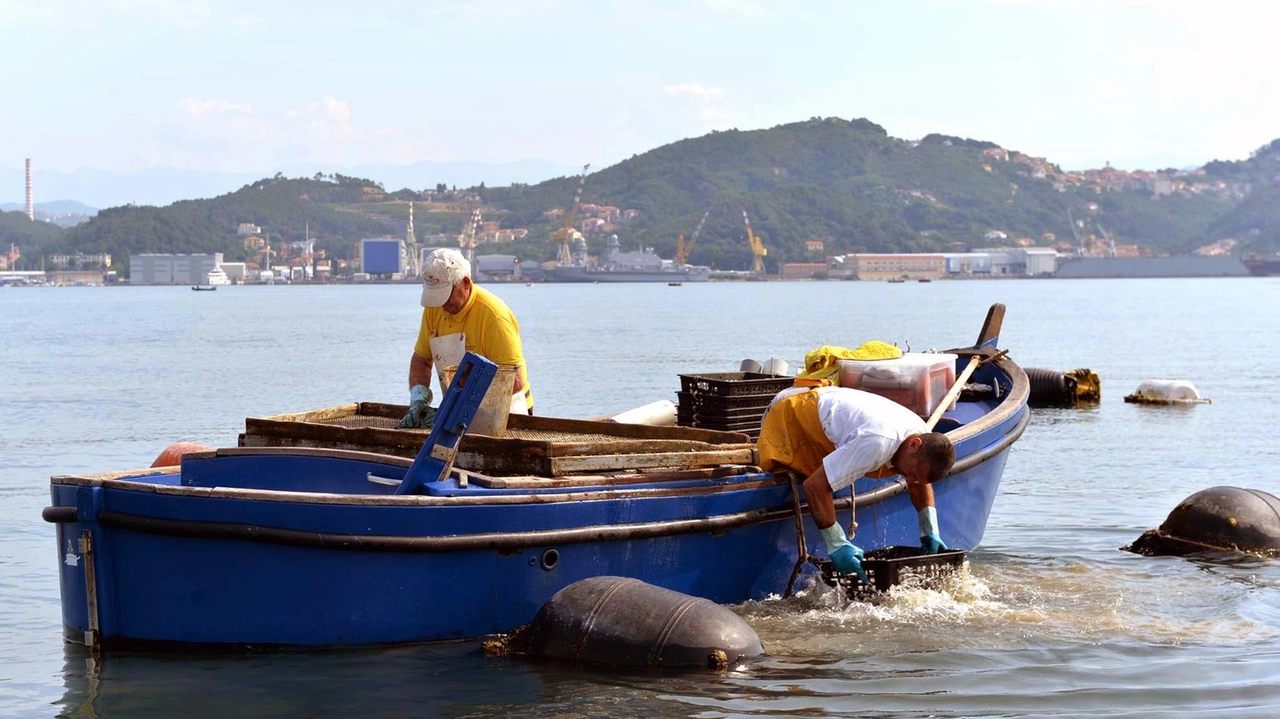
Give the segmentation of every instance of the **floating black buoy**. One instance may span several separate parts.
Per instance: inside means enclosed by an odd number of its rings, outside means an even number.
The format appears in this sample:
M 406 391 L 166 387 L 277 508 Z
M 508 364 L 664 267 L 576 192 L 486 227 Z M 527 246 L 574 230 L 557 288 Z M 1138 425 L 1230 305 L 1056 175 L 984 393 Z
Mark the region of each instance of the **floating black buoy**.
M 1259 490 L 1225 486 L 1219 486 L 1200 491 L 1188 497 L 1172 510 L 1165 521 L 1158 529 L 1148 530 L 1130 545 L 1121 549 L 1149 556 L 1165 555 L 1178 556 L 1202 552 L 1240 552 L 1275 556 L 1280 554 L 1280 498 Z
M 1081 404 L 1097 404 L 1100 400 L 1100 380 L 1095 372 L 1084 368 L 1063 372 L 1056 370 L 1040 368 L 1023 368 L 1029 380 L 1029 389 L 1028 402 L 1031 407 L 1075 407 Z
M 518 654 L 618 667 L 622 666 L 723 668 L 742 659 L 763 655 L 763 648 L 756 632 L 742 619 L 727 608 L 711 602 L 629 578 L 604 576 L 581 580 L 557 592 L 539 611 L 533 621 L 504 641 L 486 645 L 486 652 Z

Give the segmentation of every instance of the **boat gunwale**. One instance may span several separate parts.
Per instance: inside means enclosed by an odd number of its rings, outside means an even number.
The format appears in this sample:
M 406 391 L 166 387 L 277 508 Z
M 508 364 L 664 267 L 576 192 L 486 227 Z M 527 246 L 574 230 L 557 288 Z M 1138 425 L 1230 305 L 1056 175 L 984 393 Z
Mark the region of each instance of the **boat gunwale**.
M 103 511 L 96 520 L 102 524 L 140 532 L 172 536 L 252 541 L 293 546 L 346 550 L 432 553 L 481 550 L 512 550 L 551 545 L 576 544 L 605 541 L 622 541 L 703 532 L 717 533 L 768 522 L 791 520 L 795 515 L 795 506 L 787 505 L 752 509 L 720 515 L 626 524 L 594 525 L 582 527 L 432 536 L 410 535 L 365 535 L 329 533 L 236 523 L 181 520 L 136 515 L 110 510 Z M 900 479 L 877 489 L 835 499 L 836 511 L 845 511 L 854 506 L 862 508 L 905 493 L 906 483 Z M 967 457 L 969 464 L 960 471 L 972 468 L 1009 449 L 1029 423 L 1029 414 L 1024 414 L 1017 425 L 1000 441 Z M 74 507 L 64 507 L 66 517 L 65 522 L 75 522 Z M 46 520 L 57 523 L 60 518 L 46 510 Z M 778 484 L 787 482 L 784 474 L 777 474 Z M 806 503 L 801 506 L 801 513 L 809 511 Z M 115 484 L 117 480 L 98 480 Z
M 140 481 L 123 477 L 167 476 L 180 472 L 179 466 L 79 475 L 55 475 L 50 482 L 57 485 L 89 487 L 182 496 L 312 504 L 371 506 L 453 506 L 525 504 L 547 504 L 572 501 L 603 501 L 697 495 L 765 488 L 789 483 L 784 473 L 774 474 L 770 479 L 727 482 L 720 478 L 707 478 L 705 486 L 697 486 L 593 489 L 588 491 L 499 493 L 462 496 L 322 493 L 267 489 L 196 487 Z M 1020 410 L 1024 413 L 1018 424 L 990 445 L 959 458 L 943 481 L 981 463 L 991 456 L 993 447 L 1008 448 L 1023 433 L 1029 417 L 1025 402 L 1029 394 L 1029 383 L 1025 371 L 1003 356 L 993 362 L 1014 382 L 1010 392 L 988 413 L 946 434 L 956 443 L 990 430 L 1012 417 Z M 235 447 L 188 454 L 194 459 L 205 459 L 221 456 L 289 456 L 328 457 L 408 468 L 414 461 L 400 456 L 350 450 L 292 447 Z M 895 482 L 860 495 L 872 502 L 906 491 L 906 483 L 900 478 Z M 742 473 L 731 477 L 748 477 L 756 473 Z M 467 471 L 454 468 L 451 474 Z

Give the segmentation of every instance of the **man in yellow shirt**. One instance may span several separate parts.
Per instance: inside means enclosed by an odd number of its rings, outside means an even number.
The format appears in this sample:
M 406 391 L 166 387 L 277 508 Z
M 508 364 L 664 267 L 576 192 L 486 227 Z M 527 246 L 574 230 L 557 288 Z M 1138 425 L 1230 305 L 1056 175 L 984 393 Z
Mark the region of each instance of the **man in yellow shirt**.
M 473 284 L 470 264 L 459 251 L 451 249 L 438 249 L 429 254 L 421 270 L 423 285 L 421 304 L 424 308 L 409 371 L 411 394 L 409 411 L 397 426 L 404 428 L 430 427 L 434 414 L 429 406 L 430 396 L 429 386 L 433 366 L 444 389 L 444 369 L 459 364 L 466 351 L 475 352 L 500 365 L 512 365 L 517 368 L 510 411 L 532 414 L 533 399 L 529 386 L 518 322 L 507 305 L 492 293 Z

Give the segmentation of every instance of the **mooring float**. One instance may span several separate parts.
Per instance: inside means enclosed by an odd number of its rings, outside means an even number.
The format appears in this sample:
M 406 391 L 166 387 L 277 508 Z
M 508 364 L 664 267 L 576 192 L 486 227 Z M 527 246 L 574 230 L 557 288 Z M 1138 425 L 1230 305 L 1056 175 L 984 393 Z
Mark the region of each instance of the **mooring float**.
M 1150 556 L 1178 556 L 1206 552 L 1236 552 L 1273 556 L 1280 555 L 1280 498 L 1260 490 L 1226 486 L 1216 486 L 1192 494 L 1171 511 L 1164 523 L 1157 529 L 1148 530 L 1124 550 Z
M 612 667 L 666 667 L 723 669 L 743 659 L 760 656 L 765 652 L 755 630 L 728 608 L 709 601 L 626 577 L 600 576 L 580 580 L 559 591 L 543 605 L 531 623 L 506 636 L 484 644 L 487 655 L 509 655 L 562 660 Z
M 1124 397 L 1125 403 L 1135 403 L 1157 405 L 1174 405 L 1211 404 L 1210 400 L 1202 398 L 1198 390 L 1189 380 L 1178 380 L 1149 379 L 1142 381 L 1135 392 Z

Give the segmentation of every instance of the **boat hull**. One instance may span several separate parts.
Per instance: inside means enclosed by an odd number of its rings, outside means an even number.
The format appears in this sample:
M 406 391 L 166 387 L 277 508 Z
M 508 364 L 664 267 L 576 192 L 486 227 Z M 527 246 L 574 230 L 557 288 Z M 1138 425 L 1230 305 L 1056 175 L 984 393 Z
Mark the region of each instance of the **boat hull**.
M 797 519 L 808 551 L 826 556 L 811 517 L 798 516 L 792 476 L 737 469 L 616 484 L 606 476 L 510 486 L 461 481 L 457 473 L 408 495 L 395 492 L 414 461 L 390 455 L 316 448 L 240 447 L 186 455 L 179 467 L 53 478 L 45 519 L 57 526 L 63 625 L 70 640 L 107 648 L 309 648 L 381 645 L 469 638 L 511 631 L 528 622 L 555 592 L 583 578 L 605 575 L 630 577 L 671 590 L 730 604 L 784 594 L 801 568 L 796 589 L 818 581 L 816 570 L 798 561 Z M 957 462 L 950 475 L 933 484 L 943 540 L 953 549 L 974 549 L 982 539 L 1010 449 L 1027 425 L 1028 383 L 1024 372 L 1007 359 L 995 359 L 974 372 L 973 382 L 999 388 L 992 399 L 958 402 L 939 425 L 955 443 Z M 866 550 L 919 543 L 917 514 L 901 480 L 863 478 L 836 496 L 838 521 L 847 527 L 856 504 L 854 543 Z
M 314 502 L 294 491 L 257 499 L 236 492 L 183 488 L 173 473 L 161 483 L 131 487 L 127 481 L 53 485 L 53 507 L 74 508 L 76 521 L 58 523 L 63 620 L 69 638 L 110 647 L 309 647 L 377 645 L 467 638 L 510 631 L 527 622 L 556 591 L 578 580 L 601 575 L 627 576 L 672 590 L 730 604 L 784 593 L 798 557 L 790 483 L 766 474 L 737 476 L 716 490 L 691 485 L 646 497 L 548 494 L 526 504 L 514 493 L 503 503 L 413 505 L 380 495 L 345 504 L 339 494 L 316 495 Z M 1007 444 L 984 461 L 935 485 L 944 538 L 953 548 L 974 548 L 981 540 L 1008 452 Z M 903 491 L 876 500 L 896 483 L 863 479 L 856 488 L 860 496 L 854 541 L 865 550 L 918 543 L 916 512 Z M 336 459 L 325 462 L 332 483 L 363 481 L 369 472 L 396 475 L 394 467 Z M 196 474 L 199 463 L 227 464 L 226 473 L 244 473 L 261 458 L 243 456 L 187 460 Z M 819 555 L 822 545 L 811 520 L 804 518 L 806 542 Z M 817 577 L 810 567 L 800 585 Z M 838 521 L 848 524 L 847 508 Z

